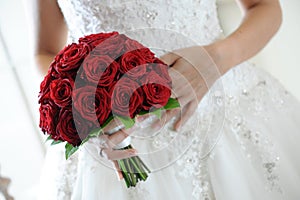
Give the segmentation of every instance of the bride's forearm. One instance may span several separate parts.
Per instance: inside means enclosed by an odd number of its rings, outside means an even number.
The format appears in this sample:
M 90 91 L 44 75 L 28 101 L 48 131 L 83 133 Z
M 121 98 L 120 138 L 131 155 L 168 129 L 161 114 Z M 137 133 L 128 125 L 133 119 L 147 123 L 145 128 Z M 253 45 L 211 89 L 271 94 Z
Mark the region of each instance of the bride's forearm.
M 33 21 L 32 22 L 34 26 L 33 30 L 34 40 L 34 58 L 39 69 L 43 76 L 46 74 L 50 64 L 55 56 L 65 45 L 67 41 L 67 37 L 68 31 L 67 26 L 64 20 L 64 17 L 58 5 L 57 1 L 45 0 L 34 0 L 32 6 Z
M 224 74 L 227 71 L 232 67 L 250 58 L 259 52 L 268 42 L 272 37 L 278 30 L 281 24 L 282 18 L 281 9 L 278 0 L 240 0 L 241 5 L 245 12 L 244 16 L 243 21 L 237 30 L 226 38 L 206 47 L 208 51 L 211 55 L 216 63 L 221 69 Z M 257 2 L 252 4 L 251 2 Z

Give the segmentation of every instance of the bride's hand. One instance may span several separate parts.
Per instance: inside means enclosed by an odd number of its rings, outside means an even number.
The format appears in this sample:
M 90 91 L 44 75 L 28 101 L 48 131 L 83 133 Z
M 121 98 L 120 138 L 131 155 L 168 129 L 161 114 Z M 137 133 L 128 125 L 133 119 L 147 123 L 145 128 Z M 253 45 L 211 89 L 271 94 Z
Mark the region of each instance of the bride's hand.
M 178 116 L 178 118 L 174 125 L 174 129 L 178 131 L 180 128 L 189 118 L 195 111 L 199 103 L 208 90 L 212 85 L 221 75 L 223 73 L 222 70 L 215 65 L 208 47 L 196 46 L 177 50 L 171 53 L 166 54 L 160 58 L 170 66 L 169 71 L 173 83 L 172 86 L 172 92 L 179 101 L 180 105 L 181 105 L 180 109 L 176 109 L 166 112 L 163 119 L 157 124 L 154 126 L 162 126 L 161 122 L 165 122 L 168 121 L 175 116 Z
M 99 155 L 106 159 L 110 160 L 114 165 L 116 171 L 120 179 L 124 178 L 123 177 L 117 161 L 123 159 L 133 157 L 137 155 L 137 151 L 134 149 L 123 150 L 119 150 L 115 149 L 116 146 L 123 141 L 129 136 L 133 129 L 134 128 L 126 129 L 121 129 L 114 133 L 110 135 L 106 134 L 113 129 L 120 127 L 120 122 L 116 120 L 114 120 L 106 126 L 103 130 L 104 134 L 100 135 L 100 140 L 97 139 L 96 145 L 98 146 L 99 150 Z

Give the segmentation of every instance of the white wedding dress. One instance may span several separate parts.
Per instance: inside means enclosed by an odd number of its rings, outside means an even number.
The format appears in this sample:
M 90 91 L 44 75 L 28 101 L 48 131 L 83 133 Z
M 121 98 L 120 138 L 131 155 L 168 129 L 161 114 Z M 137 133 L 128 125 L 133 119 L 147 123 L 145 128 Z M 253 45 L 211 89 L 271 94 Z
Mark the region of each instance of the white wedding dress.
M 218 80 L 204 97 L 195 113 L 179 133 L 173 131 L 169 128 L 172 121 L 163 128 L 159 134 L 153 135 L 150 129 L 145 122 L 138 132 L 144 137 L 133 137 L 132 141 L 145 163 L 153 170 L 146 182 L 141 182 L 134 188 L 127 189 L 123 181 L 119 181 L 110 163 L 101 158 L 97 153 L 96 145 L 90 141 L 75 155 L 65 162 L 63 144 L 49 148 L 42 178 L 40 193 L 40 199 L 71 199 L 76 200 L 85 199 L 89 200 L 136 199 L 162 199 L 167 200 L 178 199 L 265 200 L 300 200 L 300 146 L 300 103 L 284 89 L 280 83 L 264 71 L 248 63 L 244 63 L 233 68 Z M 209 44 L 223 37 L 222 31 L 219 24 L 215 0 L 162 0 L 158 1 L 150 0 L 57 0 L 68 25 L 70 41 L 77 41 L 79 37 L 92 33 L 116 31 L 123 33 L 151 48 L 158 56 L 167 51 L 189 46 Z

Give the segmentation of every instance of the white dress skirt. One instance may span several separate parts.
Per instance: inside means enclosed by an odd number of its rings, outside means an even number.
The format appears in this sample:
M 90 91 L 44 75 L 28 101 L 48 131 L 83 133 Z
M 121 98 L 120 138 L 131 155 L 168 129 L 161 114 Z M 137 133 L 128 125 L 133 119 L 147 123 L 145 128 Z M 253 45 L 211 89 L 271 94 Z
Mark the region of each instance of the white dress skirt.
M 153 136 L 153 131 L 148 125 L 151 121 L 140 124 L 140 128 L 132 138 L 132 144 L 138 151 L 140 156 L 153 172 L 145 182 L 140 182 L 137 187 L 128 189 L 123 181 L 119 181 L 111 163 L 98 156 L 97 147 L 93 142 L 89 142 L 75 155 L 65 162 L 63 145 L 49 148 L 41 180 L 40 199 L 104 200 L 123 199 L 156 199 L 180 199 L 263 200 L 300 200 L 300 147 L 300 103 L 276 80 L 269 74 L 257 67 L 245 62 L 233 68 L 216 81 L 200 103 L 197 110 L 179 132 L 175 132 L 170 128 L 174 119 Z M 90 0 L 57 0 L 69 28 L 69 41 L 76 41 L 80 37 L 91 33 L 117 31 L 139 41 L 153 50 L 159 56 L 165 52 L 184 47 L 209 44 L 223 37 L 218 19 L 215 0 L 162 0 L 158 2 L 153 0 L 112 0 L 108 1 Z

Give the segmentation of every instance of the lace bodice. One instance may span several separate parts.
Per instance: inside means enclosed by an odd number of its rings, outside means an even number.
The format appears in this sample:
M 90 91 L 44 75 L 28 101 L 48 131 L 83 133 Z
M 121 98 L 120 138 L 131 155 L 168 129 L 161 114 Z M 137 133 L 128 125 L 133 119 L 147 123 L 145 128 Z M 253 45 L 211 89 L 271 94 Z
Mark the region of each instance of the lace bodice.
M 206 199 L 213 198 L 205 162 L 201 162 L 207 158 L 219 137 L 220 133 L 229 131 L 236 137 L 243 149 L 254 148 L 263 156 L 257 158 L 253 155 L 255 162 L 261 162 L 260 166 L 264 166 L 261 170 L 267 177 L 272 185 L 276 185 L 276 175 L 273 174 L 278 158 L 269 145 L 266 147 L 262 145 L 267 140 L 258 130 L 254 130 L 243 120 L 246 114 L 236 109 L 245 104 L 249 105 L 249 109 L 253 109 L 253 113 L 258 116 L 264 111 L 260 109 L 268 104 L 265 100 L 270 99 L 280 106 L 276 101 L 286 98 L 287 93 L 278 85 L 279 91 L 271 91 L 264 93 L 269 82 L 273 82 L 272 78 L 266 79 L 267 75 L 263 72 L 255 71 L 251 65 L 245 64 L 234 69 L 219 80 L 203 99 L 192 120 L 190 120 L 180 134 L 173 132 L 166 126 L 160 137 L 152 141 L 153 147 L 160 149 L 164 146 L 164 142 L 177 138 L 172 149 L 169 145 L 170 158 L 177 162 L 181 177 L 193 177 L 193 196 L 197 199 Z M 208 44 L 222 37 L 222 30 L 219 24 L 215 0 L 164 0 L 158 1 L 148 0 L 57 0 L 65 18 L 69 31 L 69 39 L 76 42 L 79 37 L 93 33 L 117 31 L 137 40 L 152 49 L 158 56 L 171 50 L 194 45 L 203 45 Z M 181 155 L 180 159 L 172 157 Z M 261 99 L 262 94 L 267 97 Z M 180 148 L 191 147 L 186 150 Z M 250 154 L 246 150 L 244 155 Z M 252 139 L 247 140 L 248 136 Z M 258 138 L 252 141 L 254 137 Z M 274 98 L 277 94 L 278 98 Z
M 61 9 L 68 25 L 70 39 L 75 41 L 81 36 L 93 33 L 102 32 L 117 31 L 124 33 L 141 42 L 145 45 L 152 48 L 170 50 L 194 44 L 206 44 L 210 43 L 220 36 L 221 30 L 218 22 L 216 9 L 215 0 L 188 0 L 184 1 L 170 0 L 157 1 L 151 0 L 108 0 L 104 1 L 94 0 L 58 0 Z

